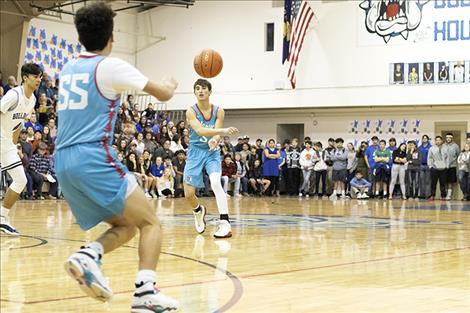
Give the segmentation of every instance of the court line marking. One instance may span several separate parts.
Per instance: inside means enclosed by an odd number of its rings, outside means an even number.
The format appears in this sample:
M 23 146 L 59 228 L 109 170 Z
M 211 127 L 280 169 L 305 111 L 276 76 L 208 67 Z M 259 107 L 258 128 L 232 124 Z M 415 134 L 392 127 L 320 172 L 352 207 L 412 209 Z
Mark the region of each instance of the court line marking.
M 220 313 L 225 312 L 232 307 L 239 301 L 243 294 L 243 286 L 239 278 L 231 272 L 222 269 L 210 263 L 181 255 L 163 251 L 160 253 L 191 261 L 210 267 L 218 271 L 227 276 L 232 282 L 234 289 L 232 296 L 223 306 L 212 312 L 214 313 Z M 6 299 L 0 299 L 0 301 L 6 302 L 17 303 L 28 305 L 68 300 L 75 300 L 89 297 L 81 295 L 82 296 L 77 296 L 30 301 L 22 301 Z M 216 282 L 223 281 L 214 279 L 213 280 L 176 284 L 174 285 L 160 286 L 160 288 L 171 288 Z M 82 242 L 87 242 L 82 240 L 62 238 L 44 237 L 46 239 L 63 241 Z M 123 294 L 133 292 L 133 290 L 128 290 L 116 292 L 113 294 Z M 137 247 L 126 245 L 121 247 L 137 249 Z
M 248 278 L 266 276 L 272 276 L 277 275 L 288 274 L 296 272 L 311 271 L 320 269 L 331 268 L 353 265 L 360 264 L 387 261 L 396 259 L 400 259 L 419 256 L 433 254 L 451 252 L 470 249 L 470 245 L 466 247 L 464 247 L 449 249 L 433 251 L 400 256 L 394 256 L 376 259 L 357 261 L 350 262 L 344 263 L 334 264 L 312 267 L 304 268 L 282 271 L 270 272 L 253 274 L 245 275 L 239 275 L 240 278 Z
M 32 245 L 16 247 L 10 248 L 10 250 L 15 250 L 20 249 L 31 248 L 40 246 L 44 245 L 48 243 L 48 241 L 42 238 L 37 236 L 23 235 L 12 237 L 14 236 L 0 236 L 3 238 L 20 239 L 18 238 L 22 237 L 35 239 L 41 242 Z

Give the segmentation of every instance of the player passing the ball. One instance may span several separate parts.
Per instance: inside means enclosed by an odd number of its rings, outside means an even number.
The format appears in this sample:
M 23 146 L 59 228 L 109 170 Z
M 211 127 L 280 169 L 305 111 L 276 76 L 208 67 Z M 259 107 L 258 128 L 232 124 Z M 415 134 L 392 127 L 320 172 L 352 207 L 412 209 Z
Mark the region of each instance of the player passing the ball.
M 74 21 L 81 43 L 87 50 L 78 57 L 68 62 L 60 73 L 60 81 L 58 111 L 59 120 L 55 159 L 56 171 L 64 196 L 81 228 L 87 230 L 102 222 L 109 224 L 110 228 L 95 241 L 86 245 L 69 257 L 65 264 L 65 268 L 69 275 L 78 282 L 81 289 L 88 295 L 98 300 L 109 301 L 113 294 L 100 268 L 103 254 L 108 253 L 128 242 L 139 231 L 140 235 L 138 248 L 139 260 L 139 269 L 135 282 L 135 291 L 130 312 L 142 313 L 151 312 L 171 312 L 178 309 L 178 302 L 164 295 L 155 287 L 156 281 L 155 270 L 160 252 L 162 238 L 160 225 L 154 210 L 137 184 L 136 179 L 119 160 L 112 146 L 113 134 L 122 91 L 133 89 L 142 90 L 154 96 L 161 101 L 167 101 L 173 96 L 177 83 L 172 79 L 157 83 L 151 81 L 129 64 L 117 58 L 109 57 L 113 43 L 113 19 L 116 13 L 106 4 L 101 2 L 88 5 L 77 10 Z
M 216 231 L 213 237 L 220 238 L 227 238 L 232 236 L 231 227 L 229 219 L 227 197 L 221 185 L 221 161 L 219 143 L 221 135 L 232 135 L 239 131 L 234 127 L 222 128 L 225 114 L 223 109 L 211 103 L 209 99 L 212 89 L 210 82 L 204 79 L 198 79 L 194 84 L 193 89 L 197 99 L 197 103 L 189 108 L 186 112 L 186 116 L 190 129 L 190 138 L 188 155 L 184 172 L 184 183 L 185 197 L 193 209 L 196 231 L 202 234 L 206 228 L 205 216 L 206 214 L 206 208 L 200 204 L 195 194 L 195 188 L 204 188 L 203 179 L 204 168 L 209 176 L 211 186 L 216 198 L 217 205 L 220 216 L 220 221 Z

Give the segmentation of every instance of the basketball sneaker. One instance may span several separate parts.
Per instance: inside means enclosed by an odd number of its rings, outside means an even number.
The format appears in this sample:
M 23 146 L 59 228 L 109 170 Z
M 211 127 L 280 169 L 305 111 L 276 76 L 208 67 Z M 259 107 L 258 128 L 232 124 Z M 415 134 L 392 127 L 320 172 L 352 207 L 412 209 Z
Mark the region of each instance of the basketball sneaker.
M 4 216 L 0 216 L 0 231 L 1 231 L 6 234 L 13 236 L 19 236 L 19 232 L 11 225 L 8 217 Z
M 162 294 L 159 289 L 157 289 L 151 281 L 146 283 L 142 283 L 139 285 L 136 284 L 136 290 L 133 297 L 131 311 L 133 313 L 157 313 L 170 312 L 177 311 L 179 307 L 179 303 L 175 300 L 169 297 Z
M 217 238 L 228 238 L 232 237 L 231 227 L 230 223 L 226 220 L 220 220 L 216 232 L 214 233 L 214 237 Z
M 205 231 L 206 227 L 205 217 L 206 213 L 206 208 L 202 205 L 199 206 L 200 210 L 201 211 L 197 212 L 193 211 L 193 213 L 195 221 L 195 225 L 196 231 L 200 234 L 201 234 Z
M 101 263 L 100 258 L 95 251 L 89 248 L 82 248 L 81 250 L 71 255 L 66 262 L 64 266 L 67 273 L 80 284 L 79 286 L 85 294 L 97 300 L 104 302 L 108 301 L 112 298 L 113 294 L 100 268 Z

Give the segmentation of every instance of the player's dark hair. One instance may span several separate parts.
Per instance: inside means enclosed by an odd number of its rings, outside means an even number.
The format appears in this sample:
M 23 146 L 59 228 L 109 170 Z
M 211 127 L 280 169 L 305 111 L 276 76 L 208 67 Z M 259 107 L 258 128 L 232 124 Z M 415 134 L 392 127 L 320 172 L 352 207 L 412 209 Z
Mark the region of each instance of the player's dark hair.
M 23 82 L 25 81 L 24 78 L 24 76 L 33 75 L 41 75 L 43 72 L 40 66 L 36 64 L 32 63 L 26 63 L 28 64 L 24 64 L 21 68 L 21 77 Z
M 207 87 L 207 88 L 210 92 L 212 89 L 211 83 L 208 81 L 204 79 L 199 79 L 194 83 L 193 88 L 193 92 L 198 84 L 199 86 L 203 87 Z
M 79 37 L 80 43 L 84 45 L 87 51 L 98 51 L 104 49 L 112 35 L 114 23 L 113 24 L 113 19 L 116 14 L 111 8 L 111 7 L 103 2 L 95 3 L 83 7 L 78 10 L 75 16 L 74 21 Z

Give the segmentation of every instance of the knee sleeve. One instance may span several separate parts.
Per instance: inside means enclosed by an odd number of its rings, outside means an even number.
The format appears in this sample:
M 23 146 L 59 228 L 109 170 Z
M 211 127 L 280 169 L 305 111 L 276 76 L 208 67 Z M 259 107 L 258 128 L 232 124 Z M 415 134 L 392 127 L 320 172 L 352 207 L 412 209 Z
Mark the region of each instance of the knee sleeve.
M 209 176 L 212 189 L 216 197 L 216 200 L 220 215 L 221 214 L 228 214 L 228 207 L 227 198 L 221 184 L 221 173 L 219 172 L 214 172 L 216 173 L 211 173 Z
M 13 181 L 10 187 L 14 192 L 20 194 L 23 190 L 25 187 L 27 183 L 27 179 L 25 174 L 24 169 L 22 166 L 18 166 L 14 168 L 7 171 L 11 177 Z

